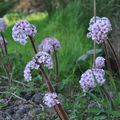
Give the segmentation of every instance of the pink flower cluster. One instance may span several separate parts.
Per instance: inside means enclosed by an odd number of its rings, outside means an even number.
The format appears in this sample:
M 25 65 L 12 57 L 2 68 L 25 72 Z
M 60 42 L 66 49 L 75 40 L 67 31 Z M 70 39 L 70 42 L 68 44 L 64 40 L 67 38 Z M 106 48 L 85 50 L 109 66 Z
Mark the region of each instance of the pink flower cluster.
M 105 58 L 104 58 L 100 56 L 98 57 L 97 57 L 94 63 L 94 68 L 99 68 L 100 69 L 104 67 L 105 65 Z
M 60 43 L 57 39 L 53 38 L 45 38 L 41 43 L 38 48 L 39 51 L 41 51 L 50 52 L 48 53 L 55 51 L 53 50 L 61 47 Z
M 45 94 L 45 95 L 43 99 L 43 103 L 49 107 L 51 107 L 55 106 L 55 105 L 60 103 L 57 98 L 57 94 L 55 93 L 49 93 Z
M 92 40 L 96 42 L 98 44 L 105 42 L 108 38 L 108 34 L 112 29 L 111 24 L 108 18 L 104 17 L 100 18 L 101 17 L 95 17 L 91 18 L 89 25 L 88 31 L 89 31 L 87 35 L 88 38 L 92 38 Z
M 26 81 L 30 81 L 32 79 L 31 72 L 34 68 L 35 69 L 38 70 L 40 66 L 41 65 L 42 65 L 48 68 L 48 69 L 52 69 L 53 67 L 53 63 L 51 57 L 48 53 L 44 52 L 38 52 L 35 56 L 26 66 L 24 72 L 24 77 Z
M 4 30 L 7 26 L 7 25 L 6 21 L 2 18 L 0 18 L 0 32 L 4 32 Z
M 4 42 L 2 36 L 0 36 L 0 48 L 4 48 Z M 5 38 L 5 43 L 7 46 L 7 42 L 8 43 L 6 39 Z
M 103 69 L 93 68 L 94 69 L 89 69 L 84 73 L 83 73 L 79 82 L 81 87 L 83 91 L 83 92 L 87 92 L 88 90 L 96 87 L 97 85 L 102 86 L 105 82 L 105 77 L 104 79 L 105 71 Z
M 34 37 L 36 35 L 37 31 L 35 26 L 31 24 L 26 20 L 20 20 L 22 21 L 18 21 L 14 26 L 12 30 L 12 36 L 15 41 L 19 42 L 23 45 L 24 45 L 28 42 L 27 41 L 28 36 Z

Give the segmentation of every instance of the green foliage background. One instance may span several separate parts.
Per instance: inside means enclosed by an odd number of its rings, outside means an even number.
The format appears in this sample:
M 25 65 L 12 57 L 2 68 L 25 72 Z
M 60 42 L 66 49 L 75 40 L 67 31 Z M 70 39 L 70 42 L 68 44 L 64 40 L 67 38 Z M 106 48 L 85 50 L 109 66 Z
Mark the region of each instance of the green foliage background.
M 71 0 L 67 6 L 57 10 L 58 11 L 52 11 L 52 16 L 49 17 L 47 13 L 33 13 L 28 15 L 20 13 L 9 13 L 4 16 L 8 23 L 8 27 L 4 34 L 8 42 L 8 49 L 10 54 L 14 54 L 12 55 L 16 57 L 12 59 L 14 63 L 14 75 L 13 77 L 19 81 L 24 81 L 23 74 L 24 68 L 27 62 L 32 58 L 34 53 L 32 49 L 30 41 L 24 46 L 20 45 L 20 44 L 15 42 L 12 37 L 12 28 L 16 21 L 23 19 L 26 19 L 37 27 L 38 32 L 35 38 L 35 42 L 37 47 L 41 41 L 46 37 L 54 37 L 61 41 L 62 48 L 59 49 L 58 54 L 60 66 L 60 77 L 61 81 L 58 92 L 61 92 L 65 97 L 65 108 L 67 109 L 71 119 L 76 120 L 85 120 L 83 119 L 92 120 L 119 120 L 120 118 L 119 110 L 117 106 L 120 106 L 120 93 L 115 91 L 113 84 L 110 83 L 110 77 L 108 73 L 106 82 L 109 87 L 108 88 L 112 94 L 116 94 L 117 98 L 116 96 L 114 99 L 116 110 L 112 111 L 109 107 L 109 104 L 101 97 L 98 89 L 92 92 L 88 93 L 88 95 L 84 96 L 80 88 L 79 84 L 79 80 L 81 75 L 84 71 L 92 66 L 92 57 L 84 62 L 77 64 L 77 59 L 88 51 L 88 50 L 93 49 L 93 42 L 86 37 L 87 29 L 89 23 L 89 19 L 93 16 L 93 0 Z M 119 16 L 120 11 L 119 7 L 120 7 L 120 0 L 97 0 L 97 16 L 105 16 L 109 18 L 113 22 L 114 21 L 119 22 L 120 14 Z M 46 90 L 45 84 L 41 80 L 40 76 L 36 77 L 36 73 L 33 73 L 33 81 L 27 84 L 30 88 L 23 87 L 22 91 L 35 91 L 40 92 Z M 17 91 L 18 95 L 21 91 L 21 87 L 16 83 L 9 87 L 9 91 Z M 41 84 L 37 88 L 35 83 L 36 79 L 39 79 Z M 95 102 L 95 107 L 87 107 L 91 102 Z M 114 76 L 113 79 L 117 80 L 116 84 L 119 84 L 119 77 Z M 55 87 L 55 81 L 52 81 Z M 120 86 L 117 86 L 118 91 Z

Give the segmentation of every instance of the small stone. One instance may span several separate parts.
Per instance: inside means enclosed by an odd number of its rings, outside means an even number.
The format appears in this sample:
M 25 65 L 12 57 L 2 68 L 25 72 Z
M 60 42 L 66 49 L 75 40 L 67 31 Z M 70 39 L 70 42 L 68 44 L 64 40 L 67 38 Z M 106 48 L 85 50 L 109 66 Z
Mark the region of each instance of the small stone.
M 36 103 L 37 104 L 43 104 L 43 94 L 39 93 L 37 93 L 32 97 L 32 101 Z
M 9 114 L 14 114 L 14 106 L 10 106 L 8 109 L 7 108 L 5 112 Z

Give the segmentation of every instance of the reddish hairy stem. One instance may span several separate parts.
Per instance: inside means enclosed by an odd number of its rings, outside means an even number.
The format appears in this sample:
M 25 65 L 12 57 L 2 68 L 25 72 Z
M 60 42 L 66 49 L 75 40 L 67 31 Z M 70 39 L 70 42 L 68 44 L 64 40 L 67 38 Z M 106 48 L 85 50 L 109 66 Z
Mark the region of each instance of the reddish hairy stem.
M 55 46 L 54 48 L 54 54 L 56 67 L 56 81 L 59 82 L 60 81 L 59 74 L 59 66 L 58 62 L 57 51 L 55 50 Z
M 1 48 L 3 56 L 8 55 L 8 52 L 5 40 L 5 38 L 2 32 L 1 31 L 1 35 L 3 40 L 4 50 L 1 45 Z M 9 68 L 10 64 L 9 61 L 7 65 L 2 65 L 5 67 L 7 75 L 9 79 L 10 85 L 12 82 L 10 77 Z
M 107 99 L 110 101 L 112 109 L 116 108 L 114 106 L 114 104 L 111 96 L 107 90 L 103 84 L 102 89 Z
M 37 50 L 35 46 L 33 38 L 30 36 L 29 36 L 32 46 L 36 55 L 37 51 Z
M 52 70 L 53 69 L 49 70 L 49 79 L 51 82 L 52 78 Z
M 61 104 L 59 103 L 60 104 L 56 104 L 54 107 L 54 108 L 58 115 L 61 120 L 69 120 L 67 114 Z M 44 77 L 46 83 L 48 88 L 49 92 L 55 92 L 52 86 L 52 84 L 51 84 L 49 79 L 47 75 L 42 66 L 40 66 L 41 72 Z M 29 36 L 30 40 L 31 40 L 32 46 L 34 50 L 35 53 L 37 53 L 37 49 L 36 48 L 33 40 L 32 37 Z
M 106 59 L 107 65 L 108 68 L 111 73 L 112 73 L 112 71 L 110 61 L 108 54 L 108 53 L 105 42 L 103 42 L 104 50 Z
M 0 43 L 1 53 L 2 51 L 2 56 L 4 56 L 4 51 L 1 44 Z
M 120 72 L 120 63 L 115 51 L 110 41 L 109 40 L 108 38 L 107 41 L 110 47 L 113 54 L 115 58 L 116 62 L 119 72 Z
M 55 110 L 59 116 L 61 120 L 69 120 L 67 115 L 64 109 L 60 103 L 58 105 L 57 103 L 54 107 Z M 51 84 L 47 75 L 42 67 L 42 65 L 40 68 L 42 72 L 43 76 L 44 75 L 46 83 L 48 87 L 49 92 L 55 92 Z
M 61 104 L 56 104 L 54 107 L 54 108 L 58 114 L 61 120 L 69 120 L 69 119 L 65 111 L 64 110 L 64 109 Z
M 8 54 L 7 48 L 5 40 L 5 38 L 2 32 L 1 31 L 1 35 L 3 39 L 3 42 L 6 55 Z
M 45 81 L 47 85 L 48 89 L 50 92 L 54 92 L 54 90 L 51 84 L 47 75 L 42 66 L 40 66 L 41 71 L 45 79 Z

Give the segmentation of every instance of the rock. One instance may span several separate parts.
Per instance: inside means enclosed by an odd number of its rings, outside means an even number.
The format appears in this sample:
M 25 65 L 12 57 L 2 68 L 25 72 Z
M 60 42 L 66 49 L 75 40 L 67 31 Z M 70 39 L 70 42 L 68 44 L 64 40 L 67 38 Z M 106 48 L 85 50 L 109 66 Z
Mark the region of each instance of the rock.
M 10 106 L 8 109 L 7 108 L 5 112 L 11 115 L 12 114 L 14 114 L 14 106 Z
M 36 103 L 34 104 L 43 104 L 43 97 L 44 95 L 40 93 L 36 93 L 32 98 L 32 101 Z
M 13 115 L 13 119 L 17 120 L 21 120 L 20 114 L 16 113 L 17 114 Z
M 97 106 L 97 103 L 94 101 L 90 101 L 88 104 L 88 108 L 92 108 Z
M 34 104 L 36 104 L 36 105 L 31 104 L 29 101 L 24 101 L 19 99 L 15 99 L 10 102 L 14 104 L 10 104 L 6 106 L 6 108 L 0 110 L 0 120 L 11 120 L 12 117 L 14 120 L 40 120 L 40 119 L 47 120 L 47 118 L 50 118 L 50 116 L 56 116 L 56 113 L 54 111 L 53 107 L 52 109 L 50 109 L 47 107 L 46 108 L 44 107 L 45 109 L 44 109 L 45 111 L 42 110 L 41 106 L 40 106 L 40 104 L 43 105 L 43 96 L 45 95 L 40 93 L 37 93 L 33 95 L 32 94 L 28 94 L 26 93 L 23 95 L 23 98 L 25 98 L 24 96 L 27 95 L 27 96 L 30 96 L 28 97 L 30 99 L 30 101 L 33 101 L 34 102 Z M 62 99 L 62 96 L 59 96 L 61 100 Z M 50 116 L 48 117 L 49 114 Z M 31 97 L 32 96 L 32 98 Z M 30 97 L 30 98 L 29 97 Z
M 0 111 L 0 120 L 5 120 L 1 118 L 4 118 L 6 117 L 6 114 L 4 112 Z
M 26 92 L 28 93 L 24 92 L 21 92 L 21 97 L 27 99 L 25 100 L 30 100 L 32 97 L 34 93 L 35 92 Z
M 0 120 L 4 120 L 4 118 L 0 116 Z

